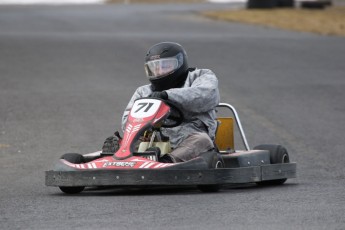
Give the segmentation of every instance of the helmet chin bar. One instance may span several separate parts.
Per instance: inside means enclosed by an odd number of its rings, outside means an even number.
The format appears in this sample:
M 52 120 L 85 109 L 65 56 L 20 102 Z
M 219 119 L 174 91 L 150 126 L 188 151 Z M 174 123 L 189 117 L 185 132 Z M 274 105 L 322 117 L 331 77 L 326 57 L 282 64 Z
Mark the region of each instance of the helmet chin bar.
M 188 71 L 183 71 L 182 67 L 176 71 L 175 72 L 168 75 L 163 78 L 157 79 L 150 79 L 150 81 L 152 85 L 152 90 L 155 91 L 162 91 L 167 90 L 173 88 L 179 88 L 183 86 L 188 75 Z

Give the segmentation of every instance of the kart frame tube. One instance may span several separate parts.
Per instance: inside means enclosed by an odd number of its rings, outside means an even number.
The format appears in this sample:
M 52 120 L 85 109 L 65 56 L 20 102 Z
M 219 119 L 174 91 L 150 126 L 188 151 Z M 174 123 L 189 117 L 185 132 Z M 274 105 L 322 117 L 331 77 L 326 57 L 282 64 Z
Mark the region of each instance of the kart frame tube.
M 236 123 L 240 133 L 243 144 L 248 152 L 250 149 L 248 142 L 243 129 L 240 119 L 236 110 L 232 105 L 225 103 L 219 103 L 218 108 L 227 108 L 233 113 L 235 120 Z
M 148 169 L 116 170 L 73 171 L 46 171 L 45 176 L 45 184 L 48 186 L 87 186 L 134 186 L 157 185 L 178 185 L 182 186 L 193 185 L 231 184 L 246 183 L 251 183 L 263 181 L 290 178 L 296 178 L 296 163 L 285 163 L 283 164 L 273 164 L 249 167 L 233 168 L 211 169 L 198 170 L 196 169 L 172 169 L 152 170 Z

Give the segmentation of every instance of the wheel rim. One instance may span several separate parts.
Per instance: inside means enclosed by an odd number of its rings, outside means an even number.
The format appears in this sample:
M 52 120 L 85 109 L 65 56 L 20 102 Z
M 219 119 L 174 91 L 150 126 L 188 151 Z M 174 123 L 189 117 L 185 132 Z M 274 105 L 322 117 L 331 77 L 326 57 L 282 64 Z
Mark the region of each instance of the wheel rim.
M 221 161 L 217 161 L 216 165 L 215 166 L 216 170 L 218 168 L 223 168 L 223 165 Z
M 282 163 L 289 163 L 289 159 L 288 154 L 284 154 L 282 158 Z

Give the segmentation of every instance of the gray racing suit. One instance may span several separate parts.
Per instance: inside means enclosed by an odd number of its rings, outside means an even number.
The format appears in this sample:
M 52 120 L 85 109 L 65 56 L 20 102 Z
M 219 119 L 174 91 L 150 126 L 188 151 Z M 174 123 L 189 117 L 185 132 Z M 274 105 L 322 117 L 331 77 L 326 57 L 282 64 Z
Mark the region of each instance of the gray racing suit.
M 173 88 L 166 91 L 168 95 L 168 99 L 176 104 L 182 112 L 184 116 L 184 120 L 182 124 L 173 128 L 162 128 L 162 133 L 170 138 L 171 145 L 174 150 L 171 154 L 180 161 L 185 161 L 195 157 L 200 153 L 208 150 L 213 147 L 213 142 L 217 125 L 216 119 L 215 108 L 219 103 L 220 97 L 218 87 L 218 81 L 215 75 L 211 70 L 205 69 L 196 69 L 189 72 L 189 73 L 184 84 L 181 88 Z M 152 93 L 151 85 L 150 84 L 138 87 L 126 108 L 122 118 L 122 128 L 123 130 L 128 117 L 129 112 L 133 105 L 134 101 L 138 99 L 138 98 L 147 97 Z

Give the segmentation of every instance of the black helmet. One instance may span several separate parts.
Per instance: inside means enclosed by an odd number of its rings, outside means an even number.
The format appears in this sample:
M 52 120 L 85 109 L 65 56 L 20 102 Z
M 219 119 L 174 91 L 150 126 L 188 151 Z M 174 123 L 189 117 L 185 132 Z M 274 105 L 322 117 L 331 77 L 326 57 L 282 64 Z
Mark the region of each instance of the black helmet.
M 185 81 L 188 74 L 188 68 L 187 55 L 184 49 L 180 44 L 172 42 L 163 42 L 155 45 L 150 48 L 147 53 L 145 59 L 145 68 L 146 74 L 152 84 L 154 91 L 159 91 L 166 90 L 172 88 L 181 87 Z

